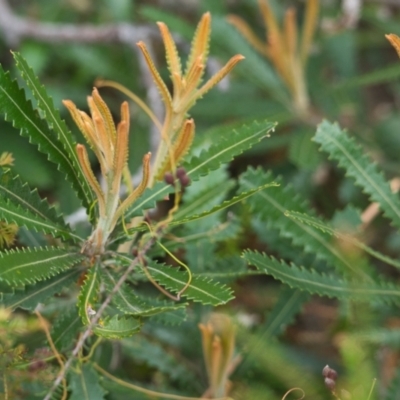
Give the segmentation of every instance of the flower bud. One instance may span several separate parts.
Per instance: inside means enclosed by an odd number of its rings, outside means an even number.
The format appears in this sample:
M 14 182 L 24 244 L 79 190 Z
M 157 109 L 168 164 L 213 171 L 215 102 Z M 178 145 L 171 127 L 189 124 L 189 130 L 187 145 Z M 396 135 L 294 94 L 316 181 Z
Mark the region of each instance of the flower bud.
M 332 380 L 336 381 L 336 380 L 338 376 L 337 372 L 333 369 L 328 366 L 330 365 L 326 365 L 323 369 L 322 371 L 322 375 L 326 378 L 332 379 Z
M 333 379 L 329 378 L 325 378 L 324 381 L 325 385 L 329 390 L 333 392 L 335 388 L 336 384 L 336 383 Z
M 168 172 L 166 174 L 165 172 L 164 179 L 165 183 L 170 184 L 168 185 L 173 185 L 174 183 L 174 178 L 172 174 L 173 173 Z

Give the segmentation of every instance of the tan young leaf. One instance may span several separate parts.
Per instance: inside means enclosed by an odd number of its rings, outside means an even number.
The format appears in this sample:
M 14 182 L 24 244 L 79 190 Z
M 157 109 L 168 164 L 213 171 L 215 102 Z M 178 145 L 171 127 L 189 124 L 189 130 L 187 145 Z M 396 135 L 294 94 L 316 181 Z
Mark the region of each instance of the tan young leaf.
M 388 34 L 384 36 L 389 40 L 389 41 L 395 49 L 399 57 L 400 57 L 400 37 L 394 34 Z
M 305 20 L 304 19 L 302 34 L 300 50 L 300 57 L 304 67 L 306 63 L 310 50 L 317 24 L 318 15 L 319 11 L 319 0 L 307 0 Z
M 191 50 L 186 64 L 185 72 L 185 76 L 187 78 L 188 72 L 191 68 L 193 63 L 200 57 L 202 57 L 203 64 L 208 57 L 209 48 L 209 44 L 211 29 L 211 14 L 207 11 L 202 17 L 196 29 L 192 42 L 191 46 Z
M 174 89 L 178 81 L 181 79 L 182 73 L 180 58 L 177 50 L 176 45 L 168 28 L 164 23 L 158 21 L 157 25 L 158 24 L 162 37 L 165 49 L 168 68 L 171 74 L 171 78 L 174 86 Z
M 156 85 L 160 92 L 162 98 L 167 109 L 172 110 L 172 99 L 167 87 L 159 74 L 149 53 L 144 43 L 142 42 L 138 42 L 137 45 L 143 53 L 144 57 L 154 81 Z

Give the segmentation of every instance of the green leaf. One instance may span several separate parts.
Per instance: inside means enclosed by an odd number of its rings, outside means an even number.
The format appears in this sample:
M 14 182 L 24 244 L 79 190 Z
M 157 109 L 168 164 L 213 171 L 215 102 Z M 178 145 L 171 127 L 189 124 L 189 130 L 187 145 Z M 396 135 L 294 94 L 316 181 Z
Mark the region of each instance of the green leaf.
M 201 303 L 205 305 L 209 304 L 215 306 L 226 303 L 234 298 L 231 289 L 225 285 L 215 282 L 209 278 L 193 275 L 190 286 L 182 293 L 182 296 L 190 300 Z M 152 277 L 156 282 L 175 293 L 177 293 L 184 288 L 188 281 L 188 276 L 187 272 L 169 266 L 158 264 L 150 260 L 147 268 Z
M 81 316 L 83 324 L 87 326 L 91 324 L 92 312 L 96 313 L 96 308 L 100 301 L 99 296 L 101 279 L 99 266 L 97 265 L 91 268 L 86 277 L 79 296 L 78 303 L 79 315 Z M 119 317 L 117 314 L 112 317 L 106 316 L 101 318 L 93 328 L 93 332 L 100 336 L 110 339 L 116 339 L 130 336 L 139 331 L 141 327 L 141 323 L 139 319 L 128 317 Z
M 188 176 L 193 180 L 197 180 L 200 176 L 209 174 L 207 173 L 218 168 L 223 164 L 230 162 L 236 156 L 241 154 L 269 135 L 269 132 L 275 129 L 276 123 L 265 121 L 262 122 L 256 121 L 248 126 L 244 125 L 240 128 L 232 130 L 229 135 L 217 137 L 209 149 L 202 151 L 198 157 L 194 157 L 188 162 L 182 163 Z
M 72 308 L 74 309 L 70 309 L 66 312 L 62 312 L 54 322 L 52 327 L 51 334 L 52 339 L 55 346 L 59 351 L 65 351 L 71 349 L 74 345 L 78 337 L 79 332 L 83 326 L 80 317 L 77 313 L 76 307 Z
M 283 261 L 279 261 L 272 257 L 255 252 L 245 251 L 243 255 L 247 262 L 291 287 L 322 296 L 327 296 L 332 298 L 361 300 L 359 301 L 382 302 L 400 304 L 400 287 L 391 284 L 386 282 L 382 283 L 353 281 L 344 280 L 337 277 L 318 273 L 314 270 L 308 270 L 303 267 L 298 267 L 292 263 L 290 266 Z
M 182 203 L 176 213 L 174 213 L 174 219 L 178 220 L 189 215 L 199 214 L 210 209 L 225 200 L 227 195 L 235 187 L 235 182 L 233 179 L 229 179 L 229 175 L 227 171 L 227 166 L 225 165 L 216 170 L 211 172 L 207 175 L 202 177 L 198 180 L 191 183 L 185 190 L 182 197 Z
M 261 186 L 239 194 L 230 199 L 225 201 L 220 204 L 215 206 L 209 210 L 207 210 L 199 214 L 195 213 L 191 215 L 188 215 L 181 219 L 171 221 L 169 226 L 174 226 L 183 224 L 204 218 L 213 214 L 229 207 L 244 200 L 258 192 L 270 187 L 274 187 L 279 186 L 276 182 L 271 182 Z
M 141 328 L 142 324 L 139 319 L 127 316 L 121 316 L 115 315 L 110 318 L 108 317 L 101 321 L 100 319 L 99 326 L 94 327 L 93 331 L 98 335 L 105 338 L 110 339 L 119 339 L 131 336 L 139 332 Z
M 184 163 L 185 172 L 192 180 L 196 180 L 209 172 L 218 168 L 223 164 L 231 161 L 235 155 L 240 154 L 268 135 L 268 132 L 274 129 L 277 123 L 265 122 L 256 122 L 248 126 L 244 126 L 230 132 L 224 137 L 219 137 L 208 150 L 203 150 L 199 157 L 192 158 L 190 162 Z M 153 188 L 147 189 L 144 193 L 128 210 L 123 217 L 128 220 L 135 216 L 143 215 L 144 210 L 154 207 L 156 202 L 163 199 L 173 191 L 173 187 L 162 182 L 157 182 Z
M 23 90 L 19 88 L 17 82 L 12 80 L 8 72 L 6 73 L 0 65 L 0 111 L 4 116 L 6 120 L 12 122 L 14 127 L 21 130 L 21 135 L 29 138 L 31 143 L 36 144 L 39 150 L 47 155 L 49 160 L 57 165 L 58 169 L 65 174 L 82 201 L 86 209 L 89 209 L 94 200 L 92 192 L 88 186 L 87 180 L 82 177 L 80 168 L 76 160 L 76 155 L 70 158 L 70 154 L 66 152 L 56 135 L 52 132 L 41 118 L 37 110 L 34 110 L 31 102 L 26 100 L 25 95 Z
M 78 371 L 74 372 L 71 370 L 69 373 L 69 388 L 71 392 L 68 400 L 100 400 L 105 399 L 106 392 L 100 384 L 100 378 L 98 374 L 90 364 L 83 364 Z
M 293 138 L 290 142 L 289 149 L 289 158 L 291 162 L 292 162 L 300 168 L 304 168 L 309 169 L 316 168 L 321 159 L 321 156 L 315 143 L 312 141 L 313 133 L 306 131 L 297 131 Z
M 184 308 L 179 308 L 161 313 L 153 315 L 151 318 L 151 322 L 156 322 L 163 325 L 170 326 L 176 326 L 181 324 L 187 320 L 187 309 L 186 307 Z
M 133 340 L 125 339 L 121 341 L 123 353 L 132 357 L 137 362 L 144 363 L 169 377 L 174 381 L 178 381 L 185 385 L 196 382 L 196 379 L 188 365 L 185 365 L 184 360 L 176 356 L 176 352 L 170 351 L 160 344 L 153 340 L 151 341 L 142 335 L 138 335 Z
M 134 294 L 134 288 L 125 283 L 124 283 L 113 296 L 112 303 L 121 311 L 126 314 L 137 316 L 150 316 L 168 311 L 172 311 L 181 308 L 186 308 L 187 304 L 181 303 L 153 301 L 141 297 Z M 104 271 L 102 278 L 108 292 L 111 292 L 116 285 L 117 281 L 108 271 Z
M 127 211 L 124 215 L 124 219 L 128 220 L 136 216 L 143 216 L 144 211 L 155 207 L 157 202 L 157 201 L 164 200 L 166 196 L 174 191 L 174 189 L 171 185 L 167 185 L 163 182 L 157 182 L 153 188 L 149 188 L 145 190 L 143 194 Z
M 288 211 L 284 213 L 288 217 L 296 220 L 300 222 L 314 227 L 320 230 L 338 238 L 357 247 L 371 256 L 392 266 L 396 268 L 400 269 L 400 262 L 393 259 L 377 251 L 376 251 L 359 240 L 353 235 L 346 234 L 334 229 L 326 222 L 321 219 L 297 212 Z
M 49 234 L 55 237 L 60 237 L 66 240 L 71 239 L 82 241 L 82 239 L 73 233 L 60 216 L 58 216 L 54 208 L 45 199 L 41 199 L 36 190 L 30 190 L 27 184 L 23 184 L 20 180 L 18 176 L 12 176 L 10 172 L 4 172 L 0 170 L 0 219 L 4 220 L 9 223 L 14 223 L 20 227 L 24 226 L 29 229 Z
M 327 121 L 323 121 L 318 127 L 314 140 L 321 145 L 321 149 L 328 153 L 332 159 L 336 160 L 340 166 L 346 170 L 346 175 L 352 177 L 357 185 L 361 187 L 365 193 L 369 195 L 371 201 L 378 203 L 385 216 L 390 219 L 393 225 L 400 229 L 400 201 L 397 194 L 392 193 L 390 186 L 381 172 L 359 145 L 355 143 L 354 139 L 349 137 L 337 124 L 332 124 Z
M 281 334 L 288 325 L 293 322 L 294 319 L 302 309 L 304 305 L 309 299 L 310 297 L 308 293 L 299 290 L 295 290 L 286 287 L 281 290 L 277 301 L 270 313 L 267 315 L 266 322 L 260 327 L 258 331 L 264 341 L 268 341 L 269 338 Z
M 91 267 L 87 273 L 85 279 L 78 297 L 78 301 L 77 306 L 78 306 L 79 314 L 82 319 L 82 321 L 85 326 L 90 325 L 91 321 L 91 317 L 90 313 L 95 310 L 95 305 L 97 304 L 100 290 L 100 283 L 99 268 L 97 264 Z
M 314 228 L 301 223 L 299 221 L 287 218 L 284 213 L 288 210 L 293 210 L 312 215 L 316 214 L 308 205 L 306 201 L 302 199 L 291 185 L 285 185 L 280 177 L 275 180 L 281 185 L 270 191 L 263 191 L 257 193 L 246 201 L 253 213 L 266 224 L 266 228 L 278 230 L 281 236 L 292 240 L 293 245 L 301 247 L 307 253 L 315 254 L 318 259 L 324 260 L 341 271 L 347 273 L 350 271 L 365 278 L 369 278 L 366 274 L 350 262 L 347 256 L 336 246 L 332 242 L 331 236 Z M 249 168 L 245 173 L 240 176 L 240 190 L 247 190 L 255 188 L 264 183 L 272 180 L 272 176 L 271 172 L 266 173 L 261 169 L 254 170 L 253 168 Z
M 60 293 L 64 288 L 76 283 L 81 273 L 78 269 L 73 269 L 60 274 L 45 281 L 41 281 L 34 285 L 27 286 L 22 290 L 16 290 L 15 293 L 11 294 L 0 295 L 0 305 L 7 308 L 14 309 L 18 307 L 27 310 L 34 310 L 39 303 L 44 303 L 55 294 Z
M 56 275 L 65 270 L 70 268 L 86 258 L 81 254 L 68 251 L 62 248 L 51 247 L 49 248 L 30 248 L 16 249 L 0 253 L 0 280 L 7 282 L 10 285 L 20 285 L 29 284 L 46 279 Z

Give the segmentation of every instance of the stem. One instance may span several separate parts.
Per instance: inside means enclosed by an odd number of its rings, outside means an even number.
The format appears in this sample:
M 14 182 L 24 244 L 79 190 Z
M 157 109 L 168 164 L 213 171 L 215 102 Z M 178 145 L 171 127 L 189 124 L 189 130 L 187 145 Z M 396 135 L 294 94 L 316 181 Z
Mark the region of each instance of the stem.
M 146 253 L 155 242 L 155 238 L 150 237 L 148 241 L 143 244 L 136 257 L 132 261 L 130 265 L 118 281 L 106 298 L 91 321 L 91 322 L 78 341 L 69 358 L 64 365 L 64 368 L 60 372 L 46 396 L 43 400 L 50 400 L 53 393 L 65 377 L 66 373 L 71 366 L 75 358 L 83 347 L 86 340 L 92 332 L 92 330 L 101 317 L 106 308 L 110 303 L 114 295 L 120 288 L 127 278 L 130 273 L 145 255 Z

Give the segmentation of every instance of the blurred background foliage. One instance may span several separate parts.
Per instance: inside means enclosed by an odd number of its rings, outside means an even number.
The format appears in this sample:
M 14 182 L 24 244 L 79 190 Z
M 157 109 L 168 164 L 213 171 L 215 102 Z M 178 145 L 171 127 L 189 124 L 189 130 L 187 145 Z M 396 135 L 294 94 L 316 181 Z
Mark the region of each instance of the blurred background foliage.
M 396 177 L 400 168 L 400 60 L 383 35 L 390 33 L 400 34 L 400 5 L 393 1 L 364 1 L 355 17 L 345 12 L 345 1 L 322 0 L 315 34 L 306 68 L 305 81 L 310 101 L 308 114 L 300 116 L 293 109 L 290 93 L 269 60 L 259 54 L 227 20 L 227 15 L 237 15 L 247 22 L 262 41 L 265 37 L 265 26 L 256 0 L 82 0 L 36 1 L 13 0 L 10 4 L 14 12 L 21 17 L 40 22 L 101 25 L 120 23 L 155 25 L 155 21 L 164 21 L 177 37 L 181 54 L 185 54 L 196 23 L 203 12 L 211 11 L 213 20 L 210 72 L 235 53 L 247 56 L 230 77 L 195 106 L 191 115 L 195 118 L 198 144 L 212 139 L 212 128 L 218 125 L 232 125 L 263 118 L 280 123 L 273 135 L 236 160 L 228 169 L 232 179 L 251 165 L 264 167 L 279 175 L 314 206 L 320 215 L 352 223 L 353 213 L 340 213 L 350 201 L 363 211 L 368 205 L 367 200 L 336 166 L 330 163 L 310 140 L 322 118 L 337 121 L 351 132 L 391 179 Z M 232 316 L 237 324 L 237 352 L 243 357 L 232 377 L 233 387 L 232 396 L 236 399 L 281 399 L 290 388 L 301 387 L 309 399 L 328 399 L 333 395 L 324 387 L 321 369 L 328 363 L 349 379 L 341 384 L 345 388 L 362 386 L 368 392 L 375 376 L 378 380 L 376 398 L 394 399 L 400 397 L 400 374 L 386 391 L 398 363 L 399 331 L 379 330 L 383 325 L 388 328 L 400 327 L 400 320 L 389 306 L 378 313 L 368 306 L 319 298 L 286 288 L 271 278 L 257 276 L 231 282 L 237 299 L 219 310 Z M 201 337 L 197 325 L 208 311 L 194 305 L 185 322 L 175 326 L 148 324 L 141 335 L 103 346 L 94 358 L 122 379 L 161 391 L 196 396 L 208 387 L 201 352 Z M 30 38 L 13 46 L 5 40 L 0 28 L 0 61 L 6 71 L 14 69 L 9 47 L 22 53 L 46 87 L 66 119 L 70 120 L 61 104 L 61 99 L 72 99 L 80 109 L 86 109 L 86 99 L 97 78 L 117 81 L 145 99 L 147 91 L 135 50 L 125 44 L 48 43 Z M 0 120 L 0 152 L 11 151 L 15 158 L 15 170 L 44 196 L 48 197 L 67 215 L 77 210 L 77 203 L 64 180 L 31 145 L 8 124 Z M 248 247 L 298 260 L 305 266 L 314 261 L 306 254 L 299 254 L 272 229 L 267 233 L 259 225 L 259 221 L 247 211 L 240 209 L 242 233 L 238 241 L 225 243 L 221 251 L 236 251 Z M 10 325 L 0 318 L 1 346 L 18 352 L 11 357 L 35 357 L 43 339 L 29 318 L 23 324 L 19 318 Z M 131 168 L 133 172 L 139 167 L 142 154 L 150 149 L 150 120 L 136 105 L 132 103 L 131 148 Z M 398 258 L 400 236 L 378 217 L 368 232 L 368 243 L 380 251 Z M 305 1 L 271 0 L 270 4 L 280 21 L 288 7 L 295 6 L 300 27 L 305 13 Z M 150 398 L 106 379 L 107 399 Z M 37 366 L 15 375 L 9 385 L 23 384 L 27 393 L 34 388 L 32 375 L 43 366 Z M 124 96 L 112 89 L 102 89 L 102 93 L 116 114 Z M 157 63 L 167 76 L 161 40 L 152 38 Z M 397 281 L 399 275 L 386 270 Z

